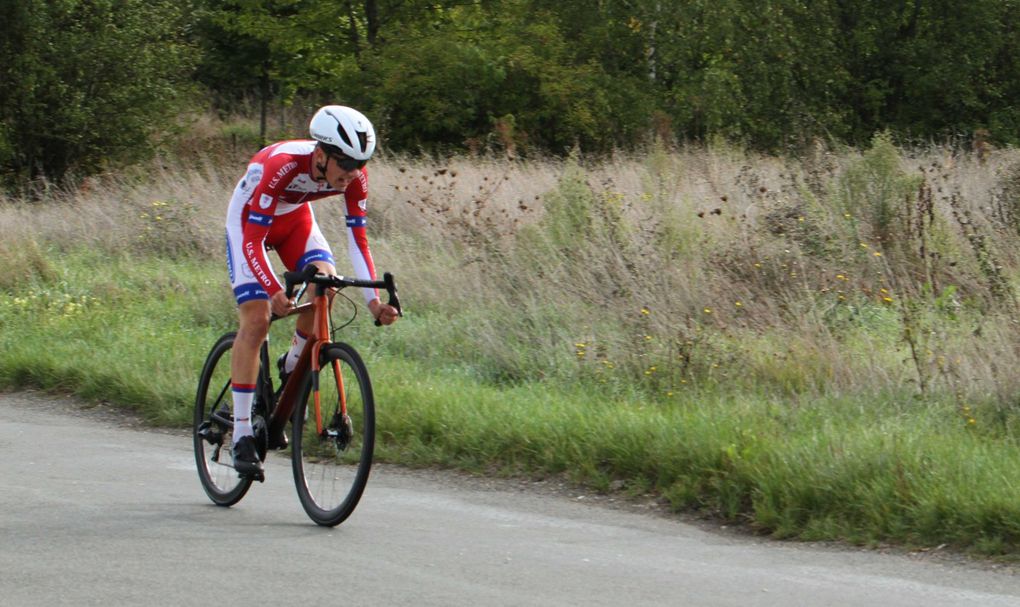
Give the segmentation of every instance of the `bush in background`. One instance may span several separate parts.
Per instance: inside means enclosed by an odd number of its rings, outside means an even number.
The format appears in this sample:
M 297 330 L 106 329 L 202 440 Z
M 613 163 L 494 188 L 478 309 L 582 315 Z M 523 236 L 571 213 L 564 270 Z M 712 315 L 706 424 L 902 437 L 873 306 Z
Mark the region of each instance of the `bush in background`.
M 27 0 L 7 4 L 5 31 L 0 47 L 0 175 L 10 184 L 25 186 L 29 181 L 42 179 L 58 183 L 70 174 L 90 175 L 107 166 L 150 156 L 150 150 L 175 129 L 181 101 L 189 90 L 189 75 L 196 58 L 184 36 L 191 4 L 161 0 L 153 2 L 104 2 Z

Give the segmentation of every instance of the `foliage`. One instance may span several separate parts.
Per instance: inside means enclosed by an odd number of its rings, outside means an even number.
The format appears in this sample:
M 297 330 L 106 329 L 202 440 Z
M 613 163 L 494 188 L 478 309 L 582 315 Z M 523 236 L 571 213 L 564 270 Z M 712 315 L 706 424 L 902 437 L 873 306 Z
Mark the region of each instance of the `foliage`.
M 146 2 L 137 0 L 63 1 L 23 0 L 2 3 L 7 22 L 0 46 L 0 169 L 12 182 L 40 178 L 58 181 L 72 172 L 91 174 L 112 161 L 123 161 L 145 154 L 159 136 L 173 131 L 179 109 L 175 104 L 187 90 L 187 80 L 194 56 L 184 37 L 190 4 L 165 0 Z
M 289 100 L 295 92 L 361 105 L 384 126 L 384 139 L 393 150 L 508 147 L 513 151 L 540 150 L 563 154 L 579 144 L 586 152 L 633 147 L 659 137 L 668 141 L 722 137 L 762 149 L 804 149 L 817 136 L 865 144 L 875 132 L 887 130 L 895 137 L 969 137 L 983 129 L 997 143 L 1017 142 L 1020 117 L 1009 100 L 1016 95 L 1020 34 L 1007 25 L 1019 16 L 1017 3 L 983 0 L 961 12 L 949 1 L 889 3 L 722 0 L 673 3 L 656 0 L 597 4 L 568 0 L 551 5 L 530 0 L 493 0 L 472 3 L 362 2 L 323 8 L 321 4 L 279 0 L 235 3 L 248 16 L 230 25 L 288 56 L 285 61 L 270 49 L 263 53 L 280 94 Z M 244 79 L 219 83 L 238 92 L 255 85 Z M 339 25 L 327 31 L 314 26 L 325 21 Z M 216 43 L 230 51 L 229 37 Z
M 106 162 L 130 159 L 178 119 L 170 104 L 194 81 L 211 92 L 207 103 L 228 115 L 258 99 L 259 138 L 303 136 L 308 113 L 324 102 L 354 105 L 377 121 L 385 149 L 392 151 L 502 151 L 511 156 L 639 149 L 652 142 L 729 141 L 755 150 L 804 152 L 822 140 L 864 145 L 879 131 L 898 141 L 943 138 L 982 147 L 1020 143 L 1020 111 L 1013 102 L 1020 94 L 1020 2 L 976 0 L 963 12 L 950 0 L 885 3 L 864 1 L 636 0 L 629 2 L 494 0 L 427 2 L 423 0 L 243 0 L 140 3 L 136 0 L 5 2 L 8 19 L 0 49 L 0 166 L 10 181 L 98 171 Z M 271 113 L 280 113 L 279 128 L 271 133 L 267 122 Z
M 886 132 L 875 136 L 870 147 L 863 155 L 861 159 L 850 166 L 841 180 L 840 191 L 843 197 L 842 203 L 848 215 L 864 217 L 871 233 L 861 234 L 863 240 L 875 242 L 884 248 L 893 248 L 898 240 L 909 234 L 909 226 L 906 221 L 907 211 L 912 204 L 922 179 L 921 175 L 909 177 L 901 167 L 899 152 Z
M 448 148 L 460 145 L 472 150 L 499 149 L 510 153 L 547 150 L 565 154 L 576 144 L 589 151 L 605 151 L 617 146 L 628 147 L 644 124 L 639 112 L 629 119 L 625 104 L 646 109 L 653 105 L 638 94 L 620 94 L 621 90 L 640 90 L 640 80 L 629 77 L 614 82 L 594 60 L 578 57 L 569 39 L 547 12 L 539 10 L 528 19 L 497 17 L 464 30 L 447 27 L 436 30 L 407 29 L 395 40 L 379 47 L 366 63 L 364 82 L 366 102 L 384 129 L 386 143 L 396 149 Z M 358 80 L 346 84 L 358 87 Z

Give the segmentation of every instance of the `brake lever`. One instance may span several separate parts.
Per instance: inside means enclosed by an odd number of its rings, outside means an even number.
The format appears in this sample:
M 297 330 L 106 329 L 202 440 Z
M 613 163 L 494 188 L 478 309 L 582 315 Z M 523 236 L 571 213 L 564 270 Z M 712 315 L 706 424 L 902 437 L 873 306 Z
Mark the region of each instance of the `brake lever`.
M 315 277 L 318 271 L 314 265 L 309 265 L 301 272 L 285 272 L 284 277 L 286 285 L 286 295 L 288 299 L 294 299 L 294 294 L 293 289 L 298 284 L 302 284 L 302 288 L 298 291 L 297 298 L 301 297 L 307 288 L 309 280 Z
M 393 275 L 387 271 L 383 277 L 385 289 L 388 295 L 388 300 L 387 304 L 397 309 L 398 316 L 402 317 L 402 311 L 397 292 Z M 382 326 L 382 323 L 377 318 L 375 321 L 375 326 Z

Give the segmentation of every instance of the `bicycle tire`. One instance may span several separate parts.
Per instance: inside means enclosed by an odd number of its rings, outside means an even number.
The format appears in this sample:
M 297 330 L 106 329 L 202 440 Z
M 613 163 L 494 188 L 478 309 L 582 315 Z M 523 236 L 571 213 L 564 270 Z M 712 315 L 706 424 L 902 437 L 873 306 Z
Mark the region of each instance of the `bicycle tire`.
M 375 428 L 375 412 L 373 392 L 367 370 L 361 358 L 350 345 L 334 342 L 320 353 L 319 385 L 323 433 L 318 432 L 312 389 L 314 371 L 310 370 L 304 378 L 299 402 L 292 419 L 292 465 L 298 496 L 305 511 L 314 522 L 322 526 L 333 527 L 347 519 L 358 505 L 368 481 L 374 450 Z M 341 392 L 345 395 L 352 433 L 345 448 L 338 413 Z M 337 382 L 333 363 L 339 363 L 342 381 Z
M 237 503 L 245 496 L 253 481 L 252 477 L 240 477 L 234 469 L 231 449 L 232 441 L 232 426 L 222 420 L 232 420 L 233 407 L 230 386 L 230 356 L 225 356 L 231 349 L 237 333 L 228 333 L 219 338 L 209 353 L 200 376 L 195 403 L 193 437 L 197 471 L 204 490 L 210 499 L 219 506 L 228 507 Z

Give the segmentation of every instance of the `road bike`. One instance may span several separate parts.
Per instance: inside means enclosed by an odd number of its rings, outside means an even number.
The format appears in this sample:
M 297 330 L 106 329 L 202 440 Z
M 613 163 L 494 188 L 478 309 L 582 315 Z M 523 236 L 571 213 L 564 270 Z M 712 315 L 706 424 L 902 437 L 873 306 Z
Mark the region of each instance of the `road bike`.
M 358 504 L 367 483 L 372 462 L 375 433 L 375 411 L 373 393 L 366 365 L 351 345 L 333 340 L 334 333 L 354 320 L 334 329 L 331 319 L 333 296 L 346 287 L 384 288 L 391 304 L 401 313 L 393 276 L 387 272 L 381 281 L 369 281 L 318 273 L 313 265 L 304 271 L 284 273 L 288 299 L 294 295 L 293 288 L 302 283 L 297 300 L 311 284 L 315 287 L 312 300 L 293 308 L 287 316 L 309 312 L 314 314 L 314 326 L 297 363 L 281 387 L 274 390 L 267 338 L 260 347 L 260 364 L 251 417 L 259 455 L 264 462 L 269 451 L 289 448 L 294 479 L 300 501 L 311 520 L 320 525 L 334 527 L 349 517 Z M 264 481 L 264 476 L 240 475 L 234 470 L 232 455 L 233 404 L 231 396 L 230 355 L 236 334 L 232 332 L 221 336 L 209 352 L 199 379 L 194 412 L 194 448 L 199 477 L 207 495 L 217 505 L 228 507 L 240 502 L 255 481 Z M 291 421 L 291 437 L 288 442 L 285 429 Z M 272 323 L 284 317 L 272 316 Z

